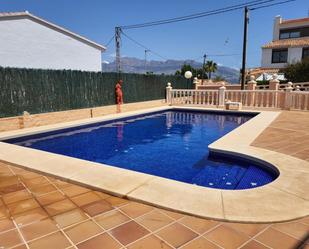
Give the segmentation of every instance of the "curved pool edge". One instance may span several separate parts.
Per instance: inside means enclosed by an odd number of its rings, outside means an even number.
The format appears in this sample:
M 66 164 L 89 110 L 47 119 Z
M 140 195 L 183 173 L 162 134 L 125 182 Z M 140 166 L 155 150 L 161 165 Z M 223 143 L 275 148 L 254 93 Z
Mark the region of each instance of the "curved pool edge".
M 309 163 L 305 161 L 286 155 L 250 146 L 251 142 L 279 115 L 279 112 L 260 112 L 260 114 L 218 140 L 209 146 L 210 150 L 250 157 L 265 161 L 278 169 L 281 173 L 276 180 L 266 185 L 257 188 L 242 190 L 224 190 L 202 187 L 150 175 L 109 166 L 99 168 L 97 163 L 36 150 L 0 142 L 0 161 L 5 162 L 31 170 L 43 173 L 119 196 L 175 211 L 199 217 L 236 222 L 263 223 L 288 221 L 304 217 L 309 214 L 309 206 L 308 197 L 305 190 L 309 188 Z M 42 132 L 51 127 L 37 127 L 26 131 L 10 132 L 9 136 L 19 136 L 28 132 Z M 122 114 L 127 116 L 152 112 L 163 108 L 152 108 L 147 110 Z M 72 124 L 64 123 L 51 126 L 54 129 L 59 129 Z M 103 120 L 119 118 L 119 114 L 105 116 Z M 188 109 L 208 110 L 204 108 L 181 108 Z M 82 121 L 74 122 L 74 125 L 80 125 Z M 92 119 L 84 122 L 94 122 Z M 0 140 L 4 137 L 0 134 Z

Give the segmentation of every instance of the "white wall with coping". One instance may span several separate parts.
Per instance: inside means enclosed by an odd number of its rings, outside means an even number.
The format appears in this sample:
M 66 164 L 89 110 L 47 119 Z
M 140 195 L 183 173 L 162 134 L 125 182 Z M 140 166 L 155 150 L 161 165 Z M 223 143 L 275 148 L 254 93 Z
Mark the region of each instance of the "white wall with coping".
M 0 20 L 0 66 L 5 67 L 31 68 L 52 69 L 67 69 L 89 71 L 101 71 L 101 50 L 58 31 L 47 27 L 27 18 L 22 18 L 18 19 Z

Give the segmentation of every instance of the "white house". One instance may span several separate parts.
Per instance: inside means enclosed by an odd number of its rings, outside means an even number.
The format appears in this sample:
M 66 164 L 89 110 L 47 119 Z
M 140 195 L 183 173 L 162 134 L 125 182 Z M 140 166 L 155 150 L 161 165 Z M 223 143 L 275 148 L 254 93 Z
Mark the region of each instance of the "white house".
M 52 69 L 65 69 L 89 71 L 101 71 L 101 54 L 105 51 L 105 47 L 88 39 L 33 15 L 27 12 L 0 13 L 0 66 L 5 67 Z
M 294 63 L 299 61 L 306 57 L 309 57 L 309 18 L 305 18 L 288 20 L 283 20 L 281 16 L 276 16 L 274 21 L 273 34 L 273 41 L 263 46 L 262 47 L 262 58 L 261 67 L 265 69 L 270 68 L 275 69 L 279 69 L 284 67 L 288 64 Z

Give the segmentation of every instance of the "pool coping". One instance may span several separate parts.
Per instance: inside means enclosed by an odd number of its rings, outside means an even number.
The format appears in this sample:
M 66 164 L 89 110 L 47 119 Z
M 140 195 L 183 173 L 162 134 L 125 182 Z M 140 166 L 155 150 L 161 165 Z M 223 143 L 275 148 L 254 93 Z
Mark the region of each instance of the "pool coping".
M 250 145 L 255 139 L 280 113 L 276 111 L 261 111 L 249 110 L 236 113 L 260 113 L 253 118 L 208 146 L 211 152 L 243 157 L 261 163 L 274 165 L 281 173 L 275 181 L 258 188 L 242 190 L 222 190 L 198 186 L 151 175 L 110 166 L 84 160 L 0 142 L 0 161 L 56 177 L 109 193 L 118 196 L 172 210 L 200 217 L 227 221 L 257 223 L 290 221 L 309 215 L 309 187 L 309 162 L 276 152 L 254 147 Z M 206 110 L 214 112 L 233 112 L 209 108 L 195 107 L 166 106 L 134 111 L 75 121 L 0 133 L 0 141 L 25 135 L 29 135 L 110 120 L 172 109 L 197 110 Z

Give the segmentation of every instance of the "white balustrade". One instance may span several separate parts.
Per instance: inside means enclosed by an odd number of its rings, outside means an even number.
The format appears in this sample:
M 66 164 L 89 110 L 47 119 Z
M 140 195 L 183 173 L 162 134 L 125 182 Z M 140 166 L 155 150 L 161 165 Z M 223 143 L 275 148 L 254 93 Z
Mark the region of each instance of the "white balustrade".
M 293 83 L 288 83 L 286 89 L 284 90 L 228 90 L 223 86 L 216 90 L 204 90 L 182 89 L 172 89 L 171 85 L 168 85 L 167 90 L 167 103 L 171 105 L 184 105 L 218 107 L 223 108 L 226 101 L 241 102 L 243 107 L 252 108 L 271 108 L 299 110 L 309 110 L 309 91 L 301 91 L 301 86 L 294 91 L 293 90 Z

